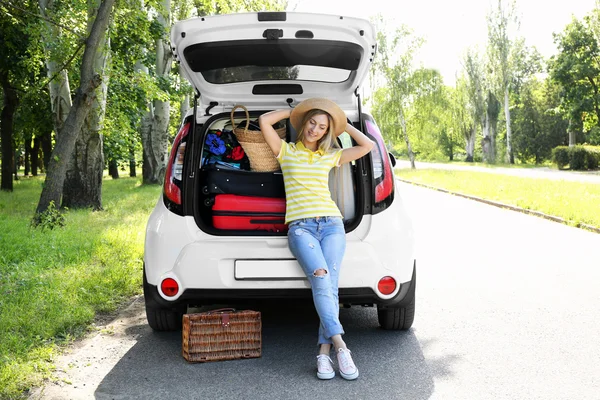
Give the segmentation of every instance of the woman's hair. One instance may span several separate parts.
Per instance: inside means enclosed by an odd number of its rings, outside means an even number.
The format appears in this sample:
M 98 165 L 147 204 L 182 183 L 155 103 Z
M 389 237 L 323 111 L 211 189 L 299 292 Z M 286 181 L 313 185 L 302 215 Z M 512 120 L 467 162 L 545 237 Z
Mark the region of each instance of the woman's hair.
M 301 129 L 297 137 L 296 141 L 299 142 L 304 139 L 305 130 L 308 123 L 310 119 L 317 115 L 326 115 L 328 119 L 328 127 L 327 131 L 323 137 L 317 142 L 318 146 L 318 149 L 322 150 L 326 152 L 334 148 L 340 148 L 335 137 L 332 130 L 333 120 L 329 113 L 323 110 L 317 109 L 310 109 L 304 116 L 302 120 Z

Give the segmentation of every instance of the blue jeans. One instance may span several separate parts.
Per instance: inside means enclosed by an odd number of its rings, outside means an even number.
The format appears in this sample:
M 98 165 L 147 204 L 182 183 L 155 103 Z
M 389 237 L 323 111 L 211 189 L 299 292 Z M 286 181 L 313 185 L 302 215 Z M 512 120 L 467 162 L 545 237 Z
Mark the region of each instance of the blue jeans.
M 303 269 L 311 285 L 314 304 L 320 319 L 320 324 L 318 338 L 318 344 L 332 344 L 331 337 L 338 334 L 344 334 L 343 328 L 339 321 L 339 310 L 338 281 L 341 262 L 345 251 L 346 241 L 344 226 L 341 217 L 318 217 L 295 220 L 289 223 L 288 240 L 290 249 Z M 325 275 L 316 275 L 316 270 L 325 270 Z

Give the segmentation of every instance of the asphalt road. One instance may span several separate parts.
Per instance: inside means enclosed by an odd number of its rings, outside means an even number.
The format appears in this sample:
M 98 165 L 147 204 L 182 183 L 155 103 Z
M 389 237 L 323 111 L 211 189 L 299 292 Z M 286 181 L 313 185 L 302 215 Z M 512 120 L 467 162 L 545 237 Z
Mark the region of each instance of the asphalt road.
M 45 399 L 377 399 L 600 399 L 600 290 L 600 235 L 523 214 L 497 208 L 450 195 L 405 184 L 398 184 L 402 199 L 413 215 L 418 238 L 417 311 L 413 328 L 407 332 L 388 332 L 378 328 L 376 310 L 372 308 L 341 309 L 341 320 L 347 331 L 346 339 L 361 373 L 358 381 L 348 382 L 338 376 L 330 381 L 319 381 L 315 376 L 317 317 L 309 304 L 293 308 L 263 304 L 263 356 L 259 359 L 189 365 L 181 356 L 181 339 L 178 333 L 154 334 L 146 325 L 142 300 L 138 299 L 117 319 L 98 334 L 82 342 L 59 361 L 58 381 L 34 392 L 32 398 Z

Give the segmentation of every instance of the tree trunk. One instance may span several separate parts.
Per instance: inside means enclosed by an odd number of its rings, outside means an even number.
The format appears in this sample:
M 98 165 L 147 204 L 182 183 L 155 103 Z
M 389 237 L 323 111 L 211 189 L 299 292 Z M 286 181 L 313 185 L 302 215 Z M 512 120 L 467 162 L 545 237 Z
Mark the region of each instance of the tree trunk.
M 119 179 L 119 175 L 118 164 L 116 160 L 109 160 L 108 165 L 108 171 L 110 176 L 114 179 Z
M 151 184 L 162 184 L 166 170 L 168 159 L 168 132 L 170 105 L 168 101 L 165 102 L 156 100 L 154 102 L 154 114 L 151 125 L 150 134 L 150 150 L 144 154 L 148 154 L 151 167 L 149 176 L 146 176 L 144 183 Z
M 46 171 L 48 170 L 52 152 L 52 130 L 47 130 L 49 131 L 44 132 L 40 139 L 41 143 L 41 147 L 43 155 L 43 170 Z
M 151 122 L 151 126 L 148 131 L 145 125 L 148 121 L 142 120 L 142 142 L 144 159 L 143 162 L 143 184 L 160 184 L 163 182 L 168 160 L 168 129 L 169 123 L 170 105 L 169 101 L 154 100 L 150 111 L 152 115 Z M 156 42 L 156 77 L 168 77 L 171 68 L 172 58 L 172 53 L 168 42 L 163 38 L 159 38 Z M 158 20 L 161 25 L 168 30 L 170 18 L 169 15 L 165 16 L 159 13 Z M 162 0 L 163 9 L 169 14 L 170 6 L 170 0 Z
M 576 144 L 576 133 L 573 128 L 573 125 L 571 119 L 569 119 L 568 127 L 567 129 L 568 131 L 569 147 L 575 146 Z
M 488 120 L 489 126 L 489 161 L 492 163 L 496 163 L 497 159 L 497 135 L 498 117 L 500 108 L 500 104 L 495 95 L 490 91 L 488 91 L 486 112 Z
M 511 130 L 511 121 L 509 105 L 509 90 L 508 85 L 505 86 L 504 101 L 504 107 L 506 123 L 506 131 L 507 133 L 506 138 L 507 142 L 506 155 L 507 162 L 514 165 L 514 156 L 512 150 L 511 135 L 512 137 Z
M 400 120 L 402 131 L 406 145 L 407 145 L 407 149 L 411 165 L 411 169 L 416 169 L 415 162 L 415 158 L 409 138 L 407 131 L 405 118 L 404 115 L 402 108 L 400 108 L 399 113 Z
M 31 168 L 31 165 L 30 160 L 32 152 L 31 145 L 31 140 L 25 140 L 24 149 L 25 149 L 24 170 L 24 176 L 29 176 Z
M 152 126 L 153 112 L 153 105 L 150 101 L 147 105 L 147 109 L 139 109 L 141 116 L 139 132 L 142 145 L 142 171 L 143 183 L 148 183 L 151 179 L 153 167 L 150 160 L 152 159 L 150 151 L 152 147 L 151 135 L 150 134 Z M 134 67 L 136 72 L 141 73 L 148 74 L 148 68 L 143 65 L 139 60 Z M 132 148 L 129 152 L 133 152 Z
M 474 150 L 475 146 L 476 130 L 476 126 L 474 123 L 470 130 L 470 133 L 467 139 L 466 148 L 467 155 L 466 160 L 468 162 L 473 162 L 474 160 Z
M 14 180 L 17 181 L 19 180 L 18 172 L 20 157 L 20 152 L 15 143 L 13 142 L 14 155 L 13 162 L 13 168 Z
M 2 165 L 1 170 L 1 176 L 0 189 L 6 191 L 13 191 L 13 127 L 14 115 L 18 105 L 18 99 L 16 90 L 10 84 L 7 71 L 0 73 L 0 82 L 3 92 L 3 105 L 0 117 L 0 124 L 1 154 Z
M 80 86 L 77 90 L 72 107 L 60 133 L 57 138 L 38 205 L 36 210 L 36 214 L 46 211 L 51 202 L 55 204 L 60 204 L 67 166 L 75 146 L 75 142 L 88 114 L 95 95 L 95 90 L 101 83 L 101 76 L 94 71 L 94 63 L 99 45 L 102 43 L 109 21 L 111 13 L 115 0 L 104 0 L 100 5 L 93 25 L 87 40 L 80 70 Z
M 180 106 L 180 120 L 184 120 L 183 119 L 187 113 L 190 108 L 190 97 L 189 95 L 185 95 L 184 99 L 181 101 Z
M 102 183 L 102 177 L 104 164 L 102 150 L 102 136 L 98 132 L 90 131 L 88 127 L 83 129 L 76 141 L 67 169 L 63 186 L 63 192 L 62 207 L 75 208 L 86 208 L 90 207 L 95 210 L 102 210 L 102 199 L 101 195 Z
M 44 48 L 47 55 L 46 60 L 47 74 L 49 78 L 54 77 L 49 83 L 49 88 L 53 121 L 55 132 L 60 132 L 70 110 L 72 106 L 71 96 L 68 76 L 66 69 L 58 70 L 61 66 L 58 62 L 54 61 L 51 56 L 53 52 L 51 44 L 56 42 L 60 39 L 61 32 L 60 28 L 55 25 L 45 22 L 46 28 L 44 32 Z M 40 14 L 47 19 L 47 9 L 53 6 L 53 0 L 39 0 Z
M 483 133 L 482 151 L 483 153 L 484 161 L 489 164 L 493 163 L 493 159 L 491 155 L 491 149 L 492 147 L 491 142 L 490 121 L 490 117 L 486 106 L 486 110 L 483 122 L 482 121 Z
M 94 62 L 94 69 L 102 76 L 100 86 L 95 89 L 95 94 L 92 100 L 91 107 L 81 131 L 76 139 L 75 150 L 72 155 L 67 170 L 63 190 L 62 206 L 70 208 L 86 208 L 90 207 L 96 210 L 102 210 L 102 179 L 104 167 L 103 142 L 102 129 L 105 114 L 108 83 L 107 66 L 109 59 L 109 39 L 104 35 L 103 40 L 100 41 Z M 96 6 L 94 0 L 89 4 L 88 23 L 88 28 L 90 31 Z
M 33 145 L 31 151 L 31 168 L 32 176 L 37 176 L 38 174 L 39 157 L 40 147 L 41 141 L 39 137 L 35 137 L 33 140 Z
M 153 115 L 153 107 L 152 103 L 149 103 L 149 109 L 142 115 L 140 125 L 140 133 L 142 145 L 142 183 L 147 184 L 152 183 L 153 172 L 156 168 L 156 163 L 153 163 L 154 158 L 152 155 L 152 138 L 151 134 Z
M 129 168 L 129 176 L 132 177 L 136 177 L 136 168 L 135 151 L 133 147 L 133 145 L 130 149 Z

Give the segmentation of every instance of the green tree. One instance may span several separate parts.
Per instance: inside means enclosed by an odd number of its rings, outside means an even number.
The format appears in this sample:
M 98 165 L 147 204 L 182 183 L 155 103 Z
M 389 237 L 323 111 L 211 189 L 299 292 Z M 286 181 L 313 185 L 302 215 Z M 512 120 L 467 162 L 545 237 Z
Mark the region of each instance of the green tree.
M 49 94 L 47 88 L 35 86 L 29 89 L 27 93 L 23 95 L 17 111 L 15 115 L 15 138 L 19 138 L 24 148 L 25 154 L 24 162 L 25 166 L 25 175 L 31 174 L 36 177 L 39 169 L 45 170 L 51 154 L 51 136 L 53 129 L 53 122 Z M 38 75 L 41 77 L 45 74 L 45 68 L 43 63 L 40 59 Z M 41 84 L 40 79 L 35 83 Z M 43 153 L 43 159 L 39 158 Z
M 462 137 L 465 148 L 466 158 L 470 157 L 468 151 L 470 142 L 474 141 L 473 134 L 477 121 L 472 118 L 475 114 L 470 96 L 470 83 L 468 78 L 464 72 L 456 79 L 456 84 L 451 97 L 450 106 L 452 118 L 452 129 Z
M 507 162 L 514 163 L 514 157 L 512 153 L 511 131 L 510 96 L 511 84 L 513 77 L 513 67 L 511 64 L 510 56 L 514 45 L 514 41 L 511 37 L 518 28 L 518 20 L 516 16 L 515 4 L 514 0 L 507 7 L 503 4 L 503 0 L 498 0 L 497 7 L 490 12 L 487 17 L 488 27 L 489 56 L 492 68 L 497 78 L 499 88 L 504 100 L 504 110 L 506 125 L 506 158 Z
M 515 128 L 514 145 L 515 156 L 523 162 L 532 162 L 539 164 L 546 160 L 550 159 L 552 149 L 559 145 L 565 144 L 565 137 L 564 133 L 567 126 L 567 121 L 563 119 L 561 114 L 558 110 L 559 98 L 559 88 L 549 78 L 543 81 L 536 79 L 529 80 L 522 86 L 520 100 L 516 108 L 514 123 Z
M 458 87 L 452 87 L 444 86 L 444 104 L 442 114 L 443 122 L 441 131 L 438 138 L 440 149 L 445 157 L 450 161 L 453 161 L 456 155 L 463 147 L 463 139 L 461 126 L 463 122 L 463 118 L 465 111 L 465 105 L 460 101 L 461 95 Z M 466 102 L 466 93 L 465 100 Z
M 417 68 L 410 78 L 414 81 L 415 92 L 413 94 L 413 98 L 406 111 L 407 129 L 411 134 L 411 142 L 414 152 L 424 159 L 438 160 L 444 156 L 440 143 L 440 137 L 448 132 L 448 125 L 447 112 L 448 102 L 443 84 L 443 79 L 439 71 L 425 68 Z
M 146 73 L 140 74 L 135 66 L 150 65 L 151 61 L 147 55 L 146 49 L 153 40 L 152 20 L 149 18 L 148 7 L 138 0 L 130 0 L 113 11 L 114 24 L 110 32 L 111 50 L 111 60 L 110 67 L 111 82 L 108 88 L 107 108 L 104 133 L 104 152 L 110 175 L 116 179 L 119 175 L 119 166 L 125 162 L 129 163 L 129 176 L 136 176 L 136 154 L 141 153 L 141 144 L 139 132 L 142 117 L 146 111 L 146 98 L 159 90 L 155 81 Z
M 484 70 L 484 64 L 480 56 L 476 50 L 470 49 L 465 55 L 463 64 L 467 86 L 467 91 L 470 104 L 471 118 L 473 122 L 471 126 L 471 132 L 466 135 L 466 151 L 467 155 L 466 162 L 474 162 L 475 143 L 478 129 L 477 128 L 479 125 L 484 131 L 486 112 L 485 79 Z
M 0 7 L 0 83 L 3 95 L 2 108 L 0 119 L 1 158 L 2 162 L 0 190 L 13 191 L 13 171 L 16 177 L 15 150 L 14 144 L 22 141 L 22 137 L 18 139 L 14 134 L 20 130 L 15 128 L 15 120 L 20 102 L 28 92 L 34 89 L 39 79 L 40 68 L 39 27 L 39 21 L 34 17 L 36 4 L 31 2 L 25 2 L 17 6 L 8 2 L 1 2 Z
M 590 25 L 590 18 L 586 17 L 583 22 L 574 18 L 561 34 L 554 34 L 554 40 L 558 48 L 559 52 L 556 56 L 552 57 L 549 63 L 549 74 L 562 87 L 561 102 L 561 108 L 569 120 L 569 144 L 573 146 L 576 142 L 576 131 L 583 131 L 585 126 L 597 125 L 600 118 L 600 49 L 593 30 Z
M 401 137 L 405 142 L 412 169 L 416 168 L 414 162 L 415 158 L 412 148 L 407 127 L 406 113 L 418 90 L 418 79 L 414 76 L 413 61 L 414 55 L 424 40 L 415 36 L 406 26 L 395 30 L 390 42 L 385 32 L 381 30 L 377 33 L 379 55 L 375 58 L 374 67 L 378 75 L 376 78 L 385 81 L 386 87 L 376 92 L 375 98 L 374 115 L 378 120 L 385 135 L 394 142 Z M 379 19 L 379 24 L 383 25 L 383 20 Z

